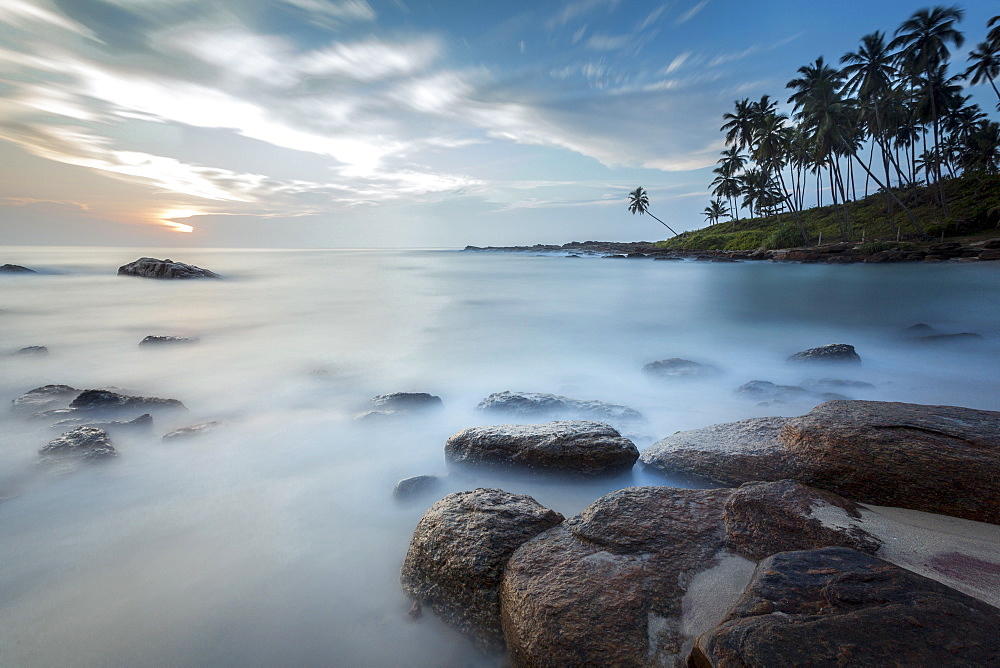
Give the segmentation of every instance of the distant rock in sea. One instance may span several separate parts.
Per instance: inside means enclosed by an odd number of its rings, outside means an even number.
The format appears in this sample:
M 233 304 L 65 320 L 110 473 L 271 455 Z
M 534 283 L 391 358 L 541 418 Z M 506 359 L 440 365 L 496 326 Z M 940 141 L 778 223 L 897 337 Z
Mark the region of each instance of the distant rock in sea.
M 162 260 L 148 257 L 144 257 L 118 268 L 118 275 L 134 276 L 159 279 L 186 279 L 209 278 L 221 278 L 221 276 L 209 270 L 168 259 Z
M 198 338 L 194 337 L 170 336 L 150 335 L 141 340 L 139 344 L 141 346 L 153 345 L 154 346 L 168 344 L 172 344 L 193 343 L 198 342 Z
M 0 268 L 0 273 L 38 273 L 33 270 L 19 265 L 9 264 L 3 264 Z

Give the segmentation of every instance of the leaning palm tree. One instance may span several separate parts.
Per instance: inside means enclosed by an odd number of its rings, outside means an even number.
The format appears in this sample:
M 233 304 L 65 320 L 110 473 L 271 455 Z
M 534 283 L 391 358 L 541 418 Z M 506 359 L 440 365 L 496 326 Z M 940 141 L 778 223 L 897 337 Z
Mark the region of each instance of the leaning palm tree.
M 985 80 L 989 82 L 997 96 L 1000 100 L 1000 94 L 995 81 L 1000 75 L 1000 43 L 982 42 L 969 55 L 968 59 L 973 64 L 961 75 L 969 80 L 971 85 L 975 85 Z
M 676 236 L 678 235 L 672 228 L 654 215 L 648 211 L 649 201 L 648 196 L 643 187 L 638 187 L 629 193 L 629 204 L 628 209 L 633 215 L 637 213 L 642 214 L 648 214 L 663 225 Z

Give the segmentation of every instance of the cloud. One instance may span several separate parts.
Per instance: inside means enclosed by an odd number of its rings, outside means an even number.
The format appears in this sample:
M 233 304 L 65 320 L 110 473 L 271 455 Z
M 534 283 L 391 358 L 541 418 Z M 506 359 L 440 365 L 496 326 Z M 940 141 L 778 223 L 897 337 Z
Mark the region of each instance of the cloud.
M 674 26 L 679 26 L 689 21 L 700 12 L 708 5 L 710 0 L 702 0 L 685 12 L 674 21 Z
M 631 35 L 614 35 L 594 34 L 585 43 L 586 47 L 594 50 L 605 51 L 610 51 L 620 49 L 629 43 Z

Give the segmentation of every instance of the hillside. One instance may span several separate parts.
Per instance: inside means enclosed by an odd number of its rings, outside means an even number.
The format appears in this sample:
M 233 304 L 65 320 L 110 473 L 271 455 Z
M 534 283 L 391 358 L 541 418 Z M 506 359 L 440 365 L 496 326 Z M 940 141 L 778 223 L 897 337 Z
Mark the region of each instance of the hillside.
M 923 242 L 949 240 L 964 242 L 1000 237 L 1000 175 L 973 173 L 942 181 L 947 211 L 935 203 L 935 194 L 930 187 L 918 187 L 906 190 L 893 189 L 898 198 L 909 207 L 915 218 L 924 228 L 929 238 L 921 238 L 905 214 L 897 205 L 892 216 L 888 211 L 885 194 L 879 193 L 848 203 L 847 208 L 852 233 L 847 242 L 907 242 L 919 245 Z M 659 248 L 674 250 L 742 250 L 773 249 L 801 246 L 803 242 L 790 212 L 767 217 L 720 222 L 701 229 L 684 232 L 674 238 L 656 243 Z M 801 214 L 811 244 L 842 241 L 837 207 L 829 205 L 806 210 Z

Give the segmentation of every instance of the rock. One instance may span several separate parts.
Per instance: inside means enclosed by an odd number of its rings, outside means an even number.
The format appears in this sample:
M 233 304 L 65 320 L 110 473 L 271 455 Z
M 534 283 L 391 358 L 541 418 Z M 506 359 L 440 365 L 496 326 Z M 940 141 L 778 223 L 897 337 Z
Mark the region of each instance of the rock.
M 964 333 L 936 334 L 925 336 L 919 336 L 912 340 L 916 343 L 925 344 L 956 343 L 965 343 L 978 342 L 983 339 L 982 335 L 975 333 L 962 332 Z
M 802 399 L 812 394 L 800 386 L 777 385 L 769 381 L 753 380 L 738 387 L 735 392 L 753 399 L 772 401 L 776 400 L 781 401 Z
M 807 486 L 791 480 L 766 483 L 747 483 L 732 493 L 726 501 L 724 513 L 728 547 L 750 559 L 759 560 L 778 552 L 819 548 L 833 545 L 847 547 L 874 554 L 882 542 L 858 526 L 840 526 L 834 522 L 824 522 L 822 518 L 845 515 L 856 520 L 861 519 L 858 505 L 836 494 Z
M 209 270 L 167 259 L 163 260 L 147 257 L 143 257 L 135 261 L 119 267 L 118 275 L 134 276 L 159 279 L 186 279 L 209 278 L 221 278 L 221 276 Z
M 77 411 L 100 412 L 111 412 L 139 408 L 144 410 L 153 409 L 186 409 L 181 401 L 176 400 L 152 397 L 141 397 L 125 395 L 107 390 L 89 389 L 81 392 L 70 404 L 70 408 Z
M 788 361 L 799 362 L 830 362 L 860 364 L 861 359 L 852 345 L 837 343 L 835 344 L 829 344 L 796 353 L 788 358 Z
M 508 561 L 500 593 L 504 634 L 514 666 L 679 666 L 694 635 L 685 625 L 685 594 L 704 583 L 716 586 L 713 594 L 722 601 L 722 607 L 704 631 L 718 623 L 727 608 L 737 600 L 753 568 L 753 563 L 724 551 L 723 505 L 731 490 L 692 490 L 663 487 L 641 487 L 618 490 L 601 498 L 577 516 L 523 544 Z M 737 572 L 730 589 L 726 578 L 698 577 L 717 566 Z
M 592 475 L 616 472 L 630 469 L 638 457 L 638 451 L 635 445 L 610 426 L 601 422 L 577 420 L 527 425 L 501 425 L 472 427 L 456 433 L 447 440 L 445 454 L 447 461 L 460 464 L 509 466 L 548 471 L 560 471 Z
M 822 378 L 820 379 L 807 379 L 802 382 L 802 387 L 810 392 L 823 394 L 848 390 L 861 390 L 874 389 L 875 385 L 864 381 L 860 381 L 830 378 Z
M 150 335 L 145 337 L 139 344 L 141 346 L 146 346 L 151 345 L 155 346 L 167 344 L 193 343 L 198 342 L 199 338 L 193 337 L 169 336 Z
M 213 432 L 225 426 L 225 421 L 208 421 L 175 429 L 163 435 L 162 441 L 170 441 L 183 440 Z
M 72 430 L 51 441 L 39 451 L 39 455 L 63 457 L 67 455 L 86 460 L 96 460 L 114 457 L 118 454 L 112 445 L 107 432 L 98 428 L 83 426 Z
M 84 426 L 102 429 L 106 431 L 113 431 L 123 429 L 147 429 L 151 427 L 153 423 L 152 417 L 148 412 L 129 421 L 117 421 L 95 422 L 91 419 L 85 418 L 69 418 L 56 423 L 52 425 L 52 429 L 64 430 L 72 428 Z
M 409 412 L 413 412 L 443 408 L 443 403 L 440 397 L 426 393 L 414 393 L 399 392 L 390 394 L 378 395 L 370 400 L 375 409 Z
M 15 355 L 28 356 L 43 355 L 47 355 L 49 351 L 46 346 L 27 346 L 16 351 Z
M 61 406 L 66 406 L 82 392 L 67 385 L 53 384 L 32 389 L 19 397 L 13 400 L 12 405 L 14 411 L 23 414 L 31 414 Z
M 944 585 L 868 555 L 847 548 L 831 547 L 816 550 L 779 553 L 761 562 L 745 594 L 720 626 L 698 638 L 687 664 L 695 668 L 739 666 L 983 666 L 1000 665 L 1000 610 Z
M 441 478 L 431 475 L 419 475 L 406 478 L 397 482 L 393 489 L 393 496 L 398 499 L 410 499 L 427 493 L 439 487 L 441 483 Z
M 519 417 L 578 418 L 622 422 L 642 420 L 642 414 L 626 406 L 610 404 L 595 400 L 579 400 L 546 393 L 518 392 L 503 391 L 489 395 L 476 407 L 481 411 Z
M 716 367 L 680 358 L 669 358 L 648 363 L 642 367 L 643 372 L 659 378 L 701 378 L 715 376 L 722 372 Z
M 29 273 L 38 273 L 33 270 L 19 265 L 9 264 L 0 265 L 0 273 L 20 274 Z
M 529 496 L 509 493 L 498 489 L 478 489 L 473 491 L 450 494 L 430 507 L 416 527 L 401 572 L 401 582 L 405 591 L 423 605 L 428 606 L 446 623 L 471 637 L 480 647 L 492 651 L 501 650 L 504 644 L 500 621 L 499 590 L 503 570 L 510 555 L 525 542 L 563 520 L 563 515 L 542 506 Z
M 649 467 L 708 478 L 722 484 L 737 485 L 746 482 L 791 479 L 834 492 L 859 502 L 901 507 L 1000 525 L 1000 487 L 995 483 L 1000 475 L 1000 412 L 945 406 L 929 406 L 891 402 L 837 400 L 821 404 L 804 416 L 793 418 L 760 418 L 674 434 L 643 451 L 641 461 Z

